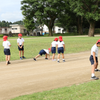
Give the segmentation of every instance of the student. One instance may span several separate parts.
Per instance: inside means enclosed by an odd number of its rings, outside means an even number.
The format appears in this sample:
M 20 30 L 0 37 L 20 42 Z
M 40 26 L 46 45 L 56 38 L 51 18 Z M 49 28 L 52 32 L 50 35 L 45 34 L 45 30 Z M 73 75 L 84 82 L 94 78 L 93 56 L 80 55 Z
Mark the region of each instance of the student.
M 96 44 L 92 46 L 94 47 L 91 48 L 91 53 L 90 60 L 92 67 L 91 75 L 91 79 L 98 80 L 96 79 L 100 79 L 99 78 L 95 76 L 94 71 L 100 71 L 98 68 L 97 70 L 98 64 L 98 50 L 99 48 L 97 47 L 100 47 L 100 40 L 98 40 Z
M 3 36 L 3 44 L 5 57 L 6 61 L 6 65 L 10 64 L 10 55 L 11 55 L 10 51 L 10 47 L 11 45 L 9 41 L 7 40 L 8 36 Z
M 51 51 L 53 55 L 52 56 L 52 61 L 53 61 L 57 60 L 55 58 L 56 48 L 58 40 L 58 38 L 55 38 L 53 42 L 51 44 Z
M 20 33 L 19 32 L 17 42 L 18 46 L 19 54 L 21 61 L 24 57 L 25 59 L 24 54 L 24 39 L 22 38 L 22 34 Z M 21 55 L 21 50 L 22 52 L 22 58 Z
M 58 55 L 58 62 L 60 62 L 59 58 L 60 60 L 60 53 L 62 53 L 63 62 L 65 62 L 64 56 L 65 46 L 65 42 L 64 44 L 63 39 L 60 38 L 57 45 Z
M 47 51 L 47 49 L 42 49 L 36 57 L 32 59 L 34 59 L 36 62 L 36 60 L 38 57 L 43 55 L 44 54 L 45 55 L 45 59 L 48 59 L 49 58 L 50 60 L 50 55 L 48 54 L 52 51 L 51 50 L 49 47 Z M 47 57 L 48 55 L 48 58 Z

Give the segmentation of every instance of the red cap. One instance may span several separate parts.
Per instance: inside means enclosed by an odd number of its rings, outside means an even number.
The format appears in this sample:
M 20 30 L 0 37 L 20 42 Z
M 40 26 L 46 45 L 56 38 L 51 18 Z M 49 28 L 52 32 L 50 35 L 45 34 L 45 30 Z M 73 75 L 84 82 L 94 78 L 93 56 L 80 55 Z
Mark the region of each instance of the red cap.
M 100 43 L 100 38 L 96 43 L 96 45 L 99 41 Z
M 51 48 L 48 48 L 48 50 L 51 50 Z
M 20 34 L 19 32 L 18 36 L 22 36 L 21 32 Z
M 54 41 L 58 41 L 58 38 L 55 38 Z
M 59 39 L 62 39 L 62 36 L 59 36 Z
M 8 37 L 9 36 L 3 36 L 3 41 L 6 41 Z
M 63 39 L 59 39 L 59 41 L 63 41 Z

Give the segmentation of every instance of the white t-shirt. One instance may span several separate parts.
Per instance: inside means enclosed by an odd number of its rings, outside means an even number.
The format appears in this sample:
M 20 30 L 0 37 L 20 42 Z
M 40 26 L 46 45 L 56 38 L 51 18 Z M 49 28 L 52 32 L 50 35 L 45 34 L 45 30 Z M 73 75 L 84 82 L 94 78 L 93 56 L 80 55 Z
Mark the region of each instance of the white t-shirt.
M 56 47 L 57 43 L 58 42 L 54 41 L 51 43 L 52 47 Z
M 19 43 L 19 45 L 23 45 L 21 44 L 25 41 L 24 40 L 23 38 L 20 39 L 19 37 L 17 40 L 17 43 Z
M 57 44 L 59 49 L 59 47 L 63 47 L 64 43 L 65 45 L 64 41 L 60 42 L 59 40 Z
M 10 49 L 10 46 L 8 45 L 11 45 L 9 41 L 8 40 L 3 42 L 3 47 L 6 49 Z
M 42 49 L 48 54 L 49 54 L 49 50 L 45 49 Z
M 92 56 L 94 51 L 95 52 L 95 56 L 98 57 L 98 51 L 99 49 L 96 44 L 91 48 L 91 54 Z

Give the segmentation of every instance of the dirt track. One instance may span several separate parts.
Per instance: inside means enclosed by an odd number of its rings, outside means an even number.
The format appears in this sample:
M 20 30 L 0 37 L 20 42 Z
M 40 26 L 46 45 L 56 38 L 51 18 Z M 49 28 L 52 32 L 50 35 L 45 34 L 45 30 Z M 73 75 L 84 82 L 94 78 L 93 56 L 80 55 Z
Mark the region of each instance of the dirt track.
M 72 54 L 66 54 L 65 57 L 66 62 L 62 62 L 61 60 L 61 63 L 54 62 L 50 60 L 45 61 L 44 58 L 38 58 L 36 62 L 32 59 L 20 60 L 13 61 L 11 62 L 12 64 L 7 66 L 6 67 L 5 62 L 0 62 L 0 100 L 10 100 L 10 99 L 21 95 L 30 94 L 36 92 L 53 89 L 55 88 L 69 86 L 73 84 L 78 84 L 90 81 L 90 74 L 91 68 L 89 60 L 90 52 L 91 51 L 86 51 L 88 52 L 84 52 Z M 99 72 L 98 71 L 96 74 L 99 78 L 100 76 Z

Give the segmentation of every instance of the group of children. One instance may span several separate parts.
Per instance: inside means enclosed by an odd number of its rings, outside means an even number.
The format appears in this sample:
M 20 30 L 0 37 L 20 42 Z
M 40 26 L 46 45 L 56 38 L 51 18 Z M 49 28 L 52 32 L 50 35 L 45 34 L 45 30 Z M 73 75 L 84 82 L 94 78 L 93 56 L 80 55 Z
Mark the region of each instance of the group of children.
M 60 62 L 59 58 L 60 60 L 60 53 L 62 53 L 63 62 L 65 62 L 64 56 L 65 46 L 64 42 L 61 35 L 60 37 L 59 35 L 59 40 L 58 42 L 58 38 L 55 38 L 53 42 L 52 41 L 51 46 L 48 50 L 46 49 L 42 49 L 39 53 L 35 58 L 34 57 L 35 62 L 38 57 L 43 55 L 44 54 L 45 55 L 45 59 L 50 59 L 50 57 L 49 53 L 52 52 L 53 56 L 52 55 L 52 60 L 55 61 L 56 59 L 55 58 L 56 48 L 58 51 L 58 60 L 56 61 Z M 11 45 L 9 41 L 8 40 L 8 36 L 3 36 L 3 42 L 4 52 L 6 59 L 6 65 L 11 64 L 10 61 L 10 54 L 11 56 L 10 49 Z M 17 42 L 19 53 L 20 59 L 22 59 L 20 60 L 25 59 L 24 54 L 24 39 L 22 38 L 22 34 L 20 33 L 19 32 Z M 22 52 L 22 57 L 21 55 Z
M 52 61 L 56 61 L 55 56 L 56 50 L 58 51 L 58 59 L 57 57 L 58 60 L 57 61 L 60 62 L 59 58 L 60 60 L 60 53 L 62 53 L 63 62 L 65 62 L 64 55 L 65 48 L 65 44 L 62 38 L 62 36 L 59 36 L 59 40 L 58 42 L 58 38 L 55 38 L 54 40 L 51 44 L 50 48 L 47 49 L 49 50 L 45 49 L 40 50 L 39 54 L 34 58 L 33 58 L 36 62 L 36 60 L 38 57 L 43 55 L 44 54 L 45 55 L 45 59 L 51 59 L 50 58 L 49 52 L 50 53 L 51 51 L 53 55 L 52 56 Z M 48 58 L 47 57 L 48 55 Z
M 11 64 L 10 61 L 10 54 L 11 56 L 10 49 L 11 45 L 9 41 L 8 40 L 8 36 L 3 36 L 3 44 L 5 57 L 6 61 L 6 65 Z M 24 54 L 24 39 L 22 38 L 22 34 L 20 33 L 19 32 L 17 42 L 18 46 L 19 54 L 21 60 L 24 59 L 25 59 Z M 21 55 L 21 51 L 22 53 L 22 58 Z
M 50 59 L 50 57 L 49 53 L 52 52 L 52 61 L 56 61 L 55 56 L 56 50 L 58 51 L 58 55 L 57 60 L 58 64 L 60 61 L 60 53 L 62 53 L 62 58 L 64 63 L 65 62 L 64 55 L 65 48 L 65 44 L 62 38 L 62 36 L 59 36 L 59 38 L 55 38 L 53 42 L 52 41 L 51 45 L 49 49 L 44 49 L 40 50 L 39 54 L 34 58 L 33 58 L 36 62 L 36 60 L 38 57 L 43 55 L 43 54 L 45 55 L 45 59 Z M 97 70 L 98 64 L 98 50 L 99 48 L 97 47 L 100 47 L 100 38 L 96 43 L 91 49 L 91 53 L 90 60 L 92 67 L 91 75 L 91 79 L 98 80 L 99 78 L 95 76 L 95 73 L 94 72 L 100 71 L 98 68 Z M 9 41 L 7 40 L 8 38 L 8 36 L 3 36 L 3 44 L 5 57 L 6 61 L 6 65 L 10 64 L 10 54 L 11 56 L 10 49 L 11 45 Z M 24 54 L 24 39 L 22 38 L 22 34 L 20 33 L 19 32 L 17 42 L 18 46 L 19 54 L 21 60 L 24 59 L 25 59 Z M 21 55 L 22 52 L 22 57 Z

